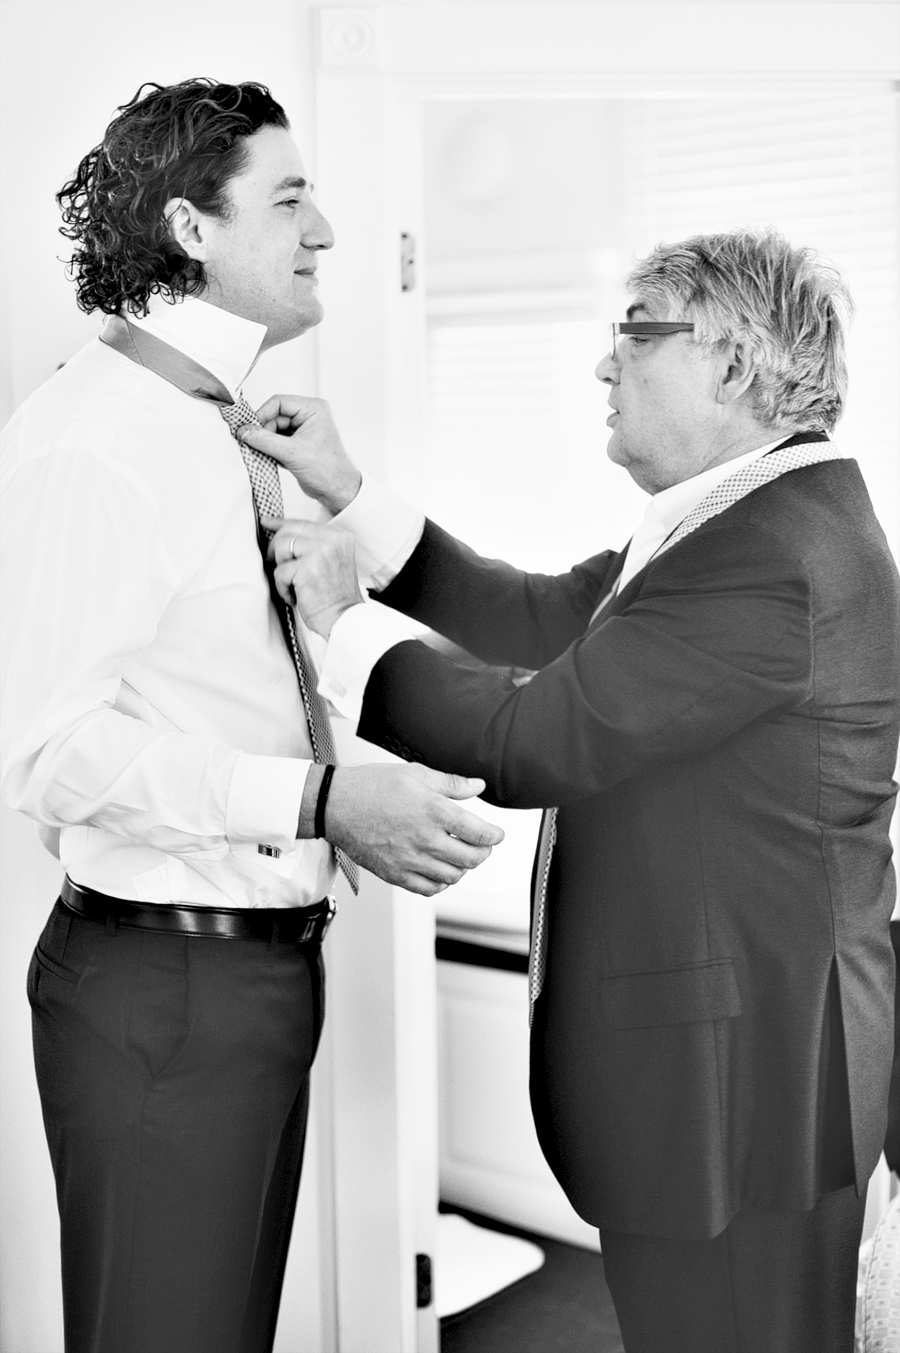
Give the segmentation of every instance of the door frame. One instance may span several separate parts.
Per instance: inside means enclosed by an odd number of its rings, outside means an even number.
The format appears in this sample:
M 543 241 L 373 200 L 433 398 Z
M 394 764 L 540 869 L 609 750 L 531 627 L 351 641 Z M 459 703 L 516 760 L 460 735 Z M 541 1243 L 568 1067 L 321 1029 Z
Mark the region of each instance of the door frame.
M 314 6 L 316 66 L 314 157 L 318 187 L 337 235 L 338 256 L 321 284 L 328 320 L 317 332 L 319 387 L 331 404 L 351 454 L 360 466 L 415 500 L 424 427 L 424 289 L 401 290 L 400 235 L 415 236 L 421 278 L 423 252 L 423 106 L 430 99 L 654 97 L 700 94 L 875 92 L 897 88 L 898 9 L 878 3 L 555 3 L 446 3 Z M 323 1246 L 333 1255 L 337 1353 L 436 1353 L 440 1341 L 434 1307 L 416 1308 L 415 1255 L 434 1256 L 437 1192 L 436 990 L 433 904 L 366 877 L 358 900 L 347 894 L 329 940 L 329 1022 L 320 1112 L 329 1202 Z M 347 762 L 389 758 L 342 729 L 338 737 Z

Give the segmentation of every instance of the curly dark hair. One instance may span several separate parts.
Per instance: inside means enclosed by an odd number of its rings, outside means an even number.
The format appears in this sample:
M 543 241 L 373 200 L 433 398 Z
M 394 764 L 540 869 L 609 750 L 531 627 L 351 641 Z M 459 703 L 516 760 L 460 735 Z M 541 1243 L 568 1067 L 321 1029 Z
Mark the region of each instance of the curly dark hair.
M 255 82 L 225 85 L 204 77 L 166 86 L 145 82 L 109 125 L 100 144 L 82 159 L 72 179 L 56 194 L 65 222 L 59 232 L 77 243 L 66 269 L 76 281 L 78 306 L 83 310 L 114 314 L 126 307 L 145 314 L 149 297 L 164 288 L 175 297 L 202 290 L 206 280 L 202 263 L 188 258 L 172 240 L 164 213 L 165 203 L 174 196 L 184 196 L 204 213 L 228 218 L 228 181 L 243 171 L 248 155 L 246 139 L 264 126 L 288 127 L 286 115 L 265 86 Z

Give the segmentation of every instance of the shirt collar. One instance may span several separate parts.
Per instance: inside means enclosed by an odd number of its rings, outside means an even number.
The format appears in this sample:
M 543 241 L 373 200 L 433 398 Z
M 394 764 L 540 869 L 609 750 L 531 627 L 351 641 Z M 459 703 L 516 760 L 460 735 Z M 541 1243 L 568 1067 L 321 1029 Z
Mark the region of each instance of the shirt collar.
M 141 328 L 197 362 L 221 381 L 233 397 L 237 396 L 241 385 L 255 361 L 267 331 L 266 326 L 246 319 L 189 295 L 184 296 L 175 301 L 156 294 L 150 297 L 147 316 L 127 315 L 128 323 Z
M 724 463 L 711 468 L 657 493 L 647 505 L 647 515 L 656 517 L 665 528 L 667 534 L 676 528 L 699 503 L 722 482 L 741 469 L 780 445 L 786 439 L 784 434 L 773 441 Z

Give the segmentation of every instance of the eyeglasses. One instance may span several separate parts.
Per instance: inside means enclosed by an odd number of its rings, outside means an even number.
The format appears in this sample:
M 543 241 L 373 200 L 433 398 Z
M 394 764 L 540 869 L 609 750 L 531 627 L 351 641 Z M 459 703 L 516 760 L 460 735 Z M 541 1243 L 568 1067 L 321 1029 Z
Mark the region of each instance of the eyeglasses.
M 636 321 L 632 322 L 616 322 L 611 325 L 612 341 L 612 357 L 616 356 L 617 339 L 619 335 L 662 336 L 680 332 L 692 332 L 695 327 L 693 323 L 675 322 Z

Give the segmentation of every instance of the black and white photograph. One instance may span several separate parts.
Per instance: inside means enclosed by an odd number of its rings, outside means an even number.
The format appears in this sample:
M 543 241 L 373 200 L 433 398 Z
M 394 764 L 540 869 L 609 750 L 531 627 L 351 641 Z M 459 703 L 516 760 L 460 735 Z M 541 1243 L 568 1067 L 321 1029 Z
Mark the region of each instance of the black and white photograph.
M 0 0 L 0 1353 L 900 1353 L 900 908 L 896 885 L 900 632 L 900 0 Z

